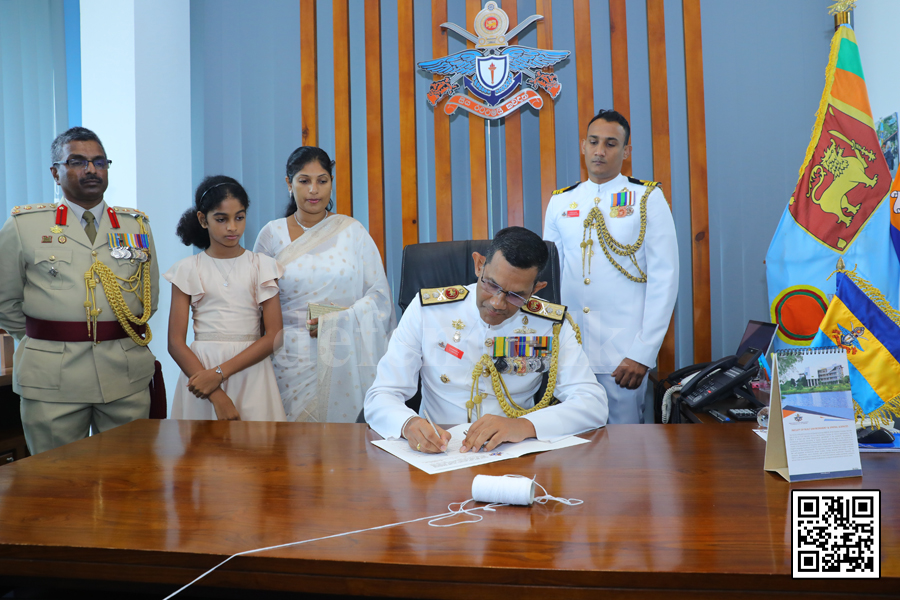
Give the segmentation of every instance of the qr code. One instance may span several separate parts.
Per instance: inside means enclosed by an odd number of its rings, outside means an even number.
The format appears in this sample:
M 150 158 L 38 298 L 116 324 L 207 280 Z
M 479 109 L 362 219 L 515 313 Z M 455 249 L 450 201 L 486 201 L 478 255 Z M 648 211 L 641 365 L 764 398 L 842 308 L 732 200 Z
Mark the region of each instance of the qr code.
M 794 578 L 880 578 L 880 490 L 851 491 L 841 490 L 792 490 L 792 573 Z

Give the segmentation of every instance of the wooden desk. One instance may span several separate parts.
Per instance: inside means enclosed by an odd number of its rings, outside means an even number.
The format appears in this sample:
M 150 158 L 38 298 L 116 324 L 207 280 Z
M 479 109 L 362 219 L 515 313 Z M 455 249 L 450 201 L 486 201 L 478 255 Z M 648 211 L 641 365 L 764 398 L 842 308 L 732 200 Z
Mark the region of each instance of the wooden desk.
M 765 443 L 751 432 L 722 423 L 689 428 L 654 425 L 615 425 L 589 434 L 593 443 L 430 477 L 368 443 L 377 436 L 363 425 L 164 421 L 142 420 L 0 468 L 0 584 L 62 580 L 169 593 L 234 552 L 367 528 L 445 512 L 449 503 L 469 498 L 472 479 L 477 473 L 534 475 L 554 495 L 584 499 L 582 506 L 502 507 L 478 523 L 438 530 L 423 522 L 237 558 L 201 582 L 209 590 L 277 590 L 332 594 L 465 599 L 632 598 L 809 598 L 896 594 L 900 589 L 900 481 L 897 455 L 867 454 L 862 457 L 864 477 L 791 485 L 762 469 Z M 882 489 L 881 580 L 791 580 L 789 505 L 791 488 Z

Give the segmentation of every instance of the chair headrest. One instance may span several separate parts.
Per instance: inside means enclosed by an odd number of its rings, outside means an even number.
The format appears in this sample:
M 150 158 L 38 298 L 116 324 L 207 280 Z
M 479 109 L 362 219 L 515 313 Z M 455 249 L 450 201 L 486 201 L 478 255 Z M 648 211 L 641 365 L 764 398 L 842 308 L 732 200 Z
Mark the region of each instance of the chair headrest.
M 477 281 L 472 253 L 477 252 L 485 256 L 490 248 L 491 240 L 465 240 L 459 241 L 412 244 L 406 246 L 403 251 L 399 297 L 400 308 L 403 312 L 421 288 L 432 288 L 450 285 L 468 285 Z M 539 280 L 547 281 L 548 285 L 540 291 L 540 296 L 553 303 L 560 303 L 560 273 L 558 252 L 554 243 L 546 241 L 551 256 L 546 267 L 539 275 Z

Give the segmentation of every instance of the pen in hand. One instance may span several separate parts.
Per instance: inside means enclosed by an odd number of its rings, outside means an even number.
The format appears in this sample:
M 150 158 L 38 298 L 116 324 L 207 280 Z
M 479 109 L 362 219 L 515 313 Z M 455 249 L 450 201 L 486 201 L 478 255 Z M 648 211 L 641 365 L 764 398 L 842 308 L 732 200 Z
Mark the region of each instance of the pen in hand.
M 433 422 L 430 418 L 426 410 L 423 407 L 422 411 L 424 416 L 426 420 L 431 426 L 439 440 L 443 441 L 435 426 Z M 442 452 L 446 453 L 446 449 Z

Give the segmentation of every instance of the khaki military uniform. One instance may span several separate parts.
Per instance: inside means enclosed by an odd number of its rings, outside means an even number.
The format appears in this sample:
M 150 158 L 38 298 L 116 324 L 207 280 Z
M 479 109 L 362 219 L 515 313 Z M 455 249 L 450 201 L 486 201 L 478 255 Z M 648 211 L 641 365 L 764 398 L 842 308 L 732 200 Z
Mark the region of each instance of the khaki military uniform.
M 154 357 L 151 352 L 128 337 L 95 343 L 89 338 L 85 304 L 100 311 L 95 315 L 98 322 L 117 320 L 102 283 L 97 283 L 92 295 L 86 291 L 86 274 L 96 260 L 102 262 L 119 278 L 129 279 L 142 267 L 139 259 L 113 258 L 108 237 L 109 233 L 139 234 L 141 218 L 149 239 L 151 292 L 150 311 L 155 313 L 158 296 L 158 270 L 155 251 L 145 215 L 133 209 L 114 208 L 120 228 L 116 229 L 105 211 L 97 224 L 97 234 L 93 244 L 71 210 L 65 226 L 56 226 L 56 203 L 16 207 L 0 232 L 0 325 L 20 341 L 14 357 L 13 389 L 22 399 L 23 424 L 30 451 L 35 453 L 86 437 L 89 424 L 99 431 L 148 415 L 150 400 L 148 387 L 154 372 Z M 77 329 L 70 322 L 84 322 L 85 341 L 59 341 L 29 337 L 26 332 L 26 318 L 43 321 L 69 322 L 68 330 Z M 138 295 L 122 290 L 122 297 L 133 315 L 142 316 L 145 310 Z

